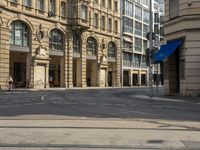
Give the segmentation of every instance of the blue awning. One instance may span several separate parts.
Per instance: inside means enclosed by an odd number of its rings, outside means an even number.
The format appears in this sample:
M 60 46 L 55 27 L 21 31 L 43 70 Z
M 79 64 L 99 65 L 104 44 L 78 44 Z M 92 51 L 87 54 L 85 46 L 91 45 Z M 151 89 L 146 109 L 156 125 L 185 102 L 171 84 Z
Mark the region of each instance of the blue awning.
M 161 46 L 159 51 L 155 54 L 153 60 L 154 58 L 154 63 L 157 63 L 162 61 L 169 56 L 181 45 L 183 41 L 179 39 L 175 40 L 167 42 L 167 44 Z

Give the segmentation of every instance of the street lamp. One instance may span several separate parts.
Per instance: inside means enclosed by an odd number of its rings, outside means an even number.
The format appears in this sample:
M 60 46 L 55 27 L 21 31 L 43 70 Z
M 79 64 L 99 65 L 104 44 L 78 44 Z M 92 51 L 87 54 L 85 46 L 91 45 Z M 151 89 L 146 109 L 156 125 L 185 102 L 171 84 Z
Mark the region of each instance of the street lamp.
M 151 53 L 153 50 L 153 22 L 152 7 L 152 0 L 150 0 L 150 11 L 149 15 L 150 19 L 150 25 L 149 40 L 149 52 Z M 149 68 L 149 81 L 150 93 L 150 97 L 153 97 L 154 93 L 153 95 L 153 60 L 150 54 L 149 56 L 150 65 Z

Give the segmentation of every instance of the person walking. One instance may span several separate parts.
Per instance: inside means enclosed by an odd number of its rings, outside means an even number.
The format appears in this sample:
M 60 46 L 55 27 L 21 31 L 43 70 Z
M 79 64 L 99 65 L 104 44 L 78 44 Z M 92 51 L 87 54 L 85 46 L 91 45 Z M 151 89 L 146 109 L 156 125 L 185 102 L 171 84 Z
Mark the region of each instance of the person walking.
M 11 75 L 9 78 L 9 91 L 13 90 L 13 79 Z

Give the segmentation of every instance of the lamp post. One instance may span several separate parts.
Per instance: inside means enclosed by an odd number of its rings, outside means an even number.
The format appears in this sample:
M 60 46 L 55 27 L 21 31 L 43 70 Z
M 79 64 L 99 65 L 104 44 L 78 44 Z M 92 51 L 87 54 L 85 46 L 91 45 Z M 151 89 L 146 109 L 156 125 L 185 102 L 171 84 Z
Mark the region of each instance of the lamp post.
M 152 53 L 153 49 L 153 21 L 152 6 L 152 0 L 150 0 L 150 11 L 149 15 L 150 19 L 150 25 L 149 40 L 149 52 Z M 153 61 L 151 55 L 149 55 L 150 66 L 149 70 L 150 68 L 149 73 L 149 81 L 150 93 L 150 97 L 153 97 L 154 93 L 153 95 Z

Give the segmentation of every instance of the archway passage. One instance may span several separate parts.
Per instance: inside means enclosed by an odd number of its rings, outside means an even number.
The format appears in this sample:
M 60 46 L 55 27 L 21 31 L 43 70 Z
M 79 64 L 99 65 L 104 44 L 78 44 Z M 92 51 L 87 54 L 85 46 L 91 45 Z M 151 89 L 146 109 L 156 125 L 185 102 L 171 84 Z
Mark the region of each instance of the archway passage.
M 15 86 L 16 87 L 26 87 L 27 82 L 26 77 L 27 72 L 26 69 L 27 68 L 26 65 L 26 60 L 27 54 L 25 53 L 14 52 L 10 52 L 10 75 L 11 75 L 13 79 L 13 83 Z
M 30 65 L 31 61 L 30 56 L 31 56 L 30 49 L 30 39 L 31 35 L 29 27 L 23 21 L 17 20 L 15 21 L 13 21 L 10 26 L 11 30 L 11 33 L 9 41 L 10 46 L 9 51 L 10 49 L 10 76 L 12 76 L 15 87 L 25 87 L 30 85 L 30 74 L 31 76 L 30 70 L 31 72 Z
M 86 66 L 87 70 L 86 75 L 87 82 L 87 86 L 97 86 L 97 62 L 94 60 L 87 60 L 87 68 Z
M 98 72 L 97 63 L 97 57 L 98 47 L 96 39 L 92 37 L 89 37 L 87 40 L 87 53 L 86 70 L 86 78 L 87 86 L 97 86 L 97 70 Z
M 64 58 L 60 56 L 50 56 L 49 72 L 49 86 L 52 87 L 63 87 L 64 85 L 64 62 L 63 60 Z
M 49 68 L 49 87 L 61 87 L 65 86 L 65 76 L 64 72 L 65 68 L 65 60 L 64 55 L 65 57 L 64 48 L 64 35 L 59 29 L 55 28 L 50 31 L 49 42 L 49 50 L 50 54 L 49 59 L 50 57 Z

